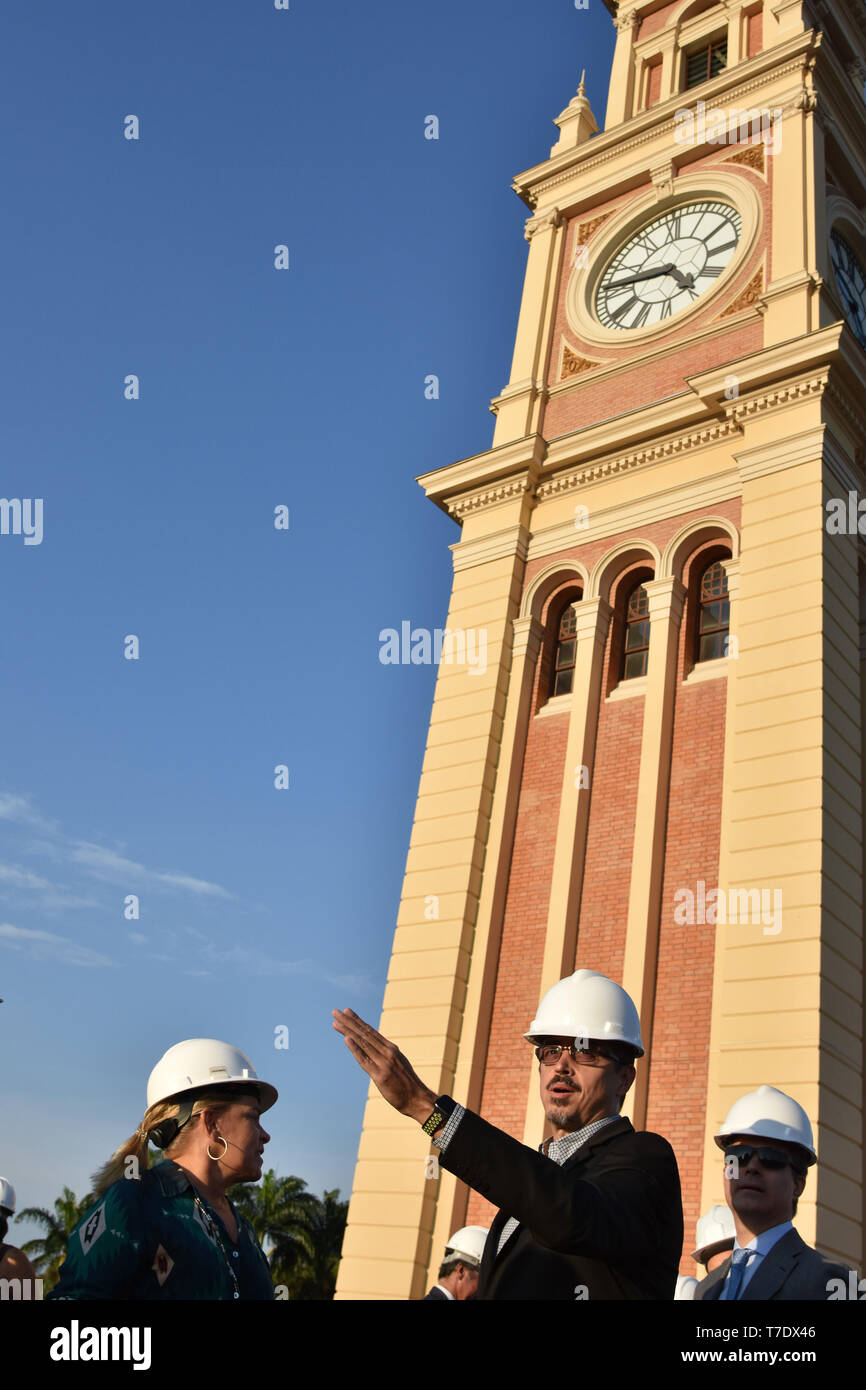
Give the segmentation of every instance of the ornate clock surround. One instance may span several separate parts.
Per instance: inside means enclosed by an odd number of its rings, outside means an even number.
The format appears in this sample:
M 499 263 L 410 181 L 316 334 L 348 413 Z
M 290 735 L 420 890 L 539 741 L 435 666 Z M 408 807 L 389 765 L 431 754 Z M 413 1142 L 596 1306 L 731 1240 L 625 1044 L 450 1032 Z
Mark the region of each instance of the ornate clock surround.
M 759 194 L 749 181 L 741 176 L 714 169 L 677 177 L 671 194 L 661 198 L 651 187 L 606 219 L 588 243 L 588 268 L 576 267 L 571 271 L 565 295 L 565 312 L 568 326 L 586 345 L 601 350 L 629 348 L 679 331 L 724 295 L 757 246 L 762 228 L 763 214 Z M 630 236 L 658 216 L 683 204 L 707 199 L 728 202 L 738 211 L 742 220 L 742 229 L 738 246 L 713 289 L 699 296 L 692 306 L 657 324 L 626 330 L 604 328 L 596 317 L 594 303 L 599 283 L 610 259 Z

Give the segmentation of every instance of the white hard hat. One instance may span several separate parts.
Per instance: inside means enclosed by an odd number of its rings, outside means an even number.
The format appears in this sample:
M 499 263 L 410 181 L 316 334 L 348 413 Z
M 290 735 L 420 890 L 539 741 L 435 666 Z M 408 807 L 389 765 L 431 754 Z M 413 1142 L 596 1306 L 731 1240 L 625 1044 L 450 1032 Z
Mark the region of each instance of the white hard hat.
M 733 1136 L 740 1135 L 778 1140 L 797 1145 L 804 1150 L 807 1164 L 814 1164 L 817 1160 L 810 1121 L 805 1111 L 792 1097 L 769 1085 L 763 1085 L 757 1089 L 739 1098 L 728 1112 L 721 1131 L 714 1136 L 716 1144 L 723 1150 Z
M 721 1247 L 729 1241 L 733 1242 L 736 1233 L 733 1214 L 727 1205 L 716 1204 L 700 1217 L 697 1224 L 696 1235 L 697 1248 L 692 1253 L 692 1258 L 699 1263 L 705 1263 L 708 1251 L 714 1246 Z
M 625 1043 L 634 1050 L 636 1056 L 644 1056 L 638 1014 L 632 999 L 621 986 L 598 972 L 582 969 L 561 980 L 546 992 L 540 1003 L 537 1015 L 524 1037 L 535 1043 L 545 1037 L 563 1036 Z
M 0 1206 L 10 1212 L 14 1212 L 16 1203 L 16 1198 L 15 1191 L 11 1183 L 4 1178 L 0 1177 Z
M 160 1059 L 150 1074 L 147 1085 L 147 1109 L 159 1102 L 193 1090 L 231 1084 L 247 1083 L 255 1086 L 259 1093 L 262 1111 L 269 1109 L 277 1100 L 279 1094 L 273 1086 L 259 1079 L 248 1057 L 234 1046 L 214 1039 L 188 1039 L 173 1045 Z
M 454 1233 L 448 1242 L 445 1253 L 445 1260 L 458 1256 L 476 1265 L 480 1265 L 483 1252 L 489 1229 L 478 1226 L 467 1226 Z

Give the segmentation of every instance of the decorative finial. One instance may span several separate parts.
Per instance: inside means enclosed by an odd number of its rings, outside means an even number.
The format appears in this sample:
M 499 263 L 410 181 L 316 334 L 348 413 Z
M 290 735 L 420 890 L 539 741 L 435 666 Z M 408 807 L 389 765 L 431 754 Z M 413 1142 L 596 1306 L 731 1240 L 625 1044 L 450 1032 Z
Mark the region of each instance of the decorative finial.
M 582 97 L 586 95 L 585 76 L 585 69 L 581 73 L 581 78 L 578 90 L 578 96 Z

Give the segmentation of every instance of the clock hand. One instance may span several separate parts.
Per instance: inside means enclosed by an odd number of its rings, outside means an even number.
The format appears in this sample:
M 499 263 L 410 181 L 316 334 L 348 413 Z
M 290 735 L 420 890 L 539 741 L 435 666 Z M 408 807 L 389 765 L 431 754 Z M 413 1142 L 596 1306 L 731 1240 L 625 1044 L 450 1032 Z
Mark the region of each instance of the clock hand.
M 695 282 L 693 274 L 683 275 L 675 265 L 670 263 L 651 270 L 640 273 L 628 278 L 614 282 L 608 285 L 606 289 L 611 290 L 630 286 L 636 283 L 652 278 L 669 275 L 673 277 L 682 288 L 691 288 Z
M 623 287 L 627 287 L 645 280 L 671 274 L 676 268 L 671 264 L 658 267 L 654 269 L 636 274 L 628 278 L 611 283 L 605 288 L 610 289 L 615 289 Z

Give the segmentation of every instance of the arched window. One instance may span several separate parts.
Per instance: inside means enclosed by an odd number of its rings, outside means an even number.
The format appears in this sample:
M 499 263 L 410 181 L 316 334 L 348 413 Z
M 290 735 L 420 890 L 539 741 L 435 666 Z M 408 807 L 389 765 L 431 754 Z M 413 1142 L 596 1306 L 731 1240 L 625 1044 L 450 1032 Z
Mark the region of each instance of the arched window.
M 552 669 L 551 696 L 555 696 L 572 692 L 576 654 L 576 635 L 577 627 L 576 614 L 573 604 L 569 604 L 563 612 L 560 619 Z
M 721 561 L 715 561 L 707 567 L 702 576 L 699 593 L 699 611 L 696 635 L 697 639 L 696 661 L 707 661 L 727 656 L 730 615 L 727 575 Z
M 626 610 L 623 670 L 622 679 L 629 679 L 646 675 L 647 670 L 649 646 L 650 626 L 648 595 L 645 586 L 641 583 L 630 594 Z

